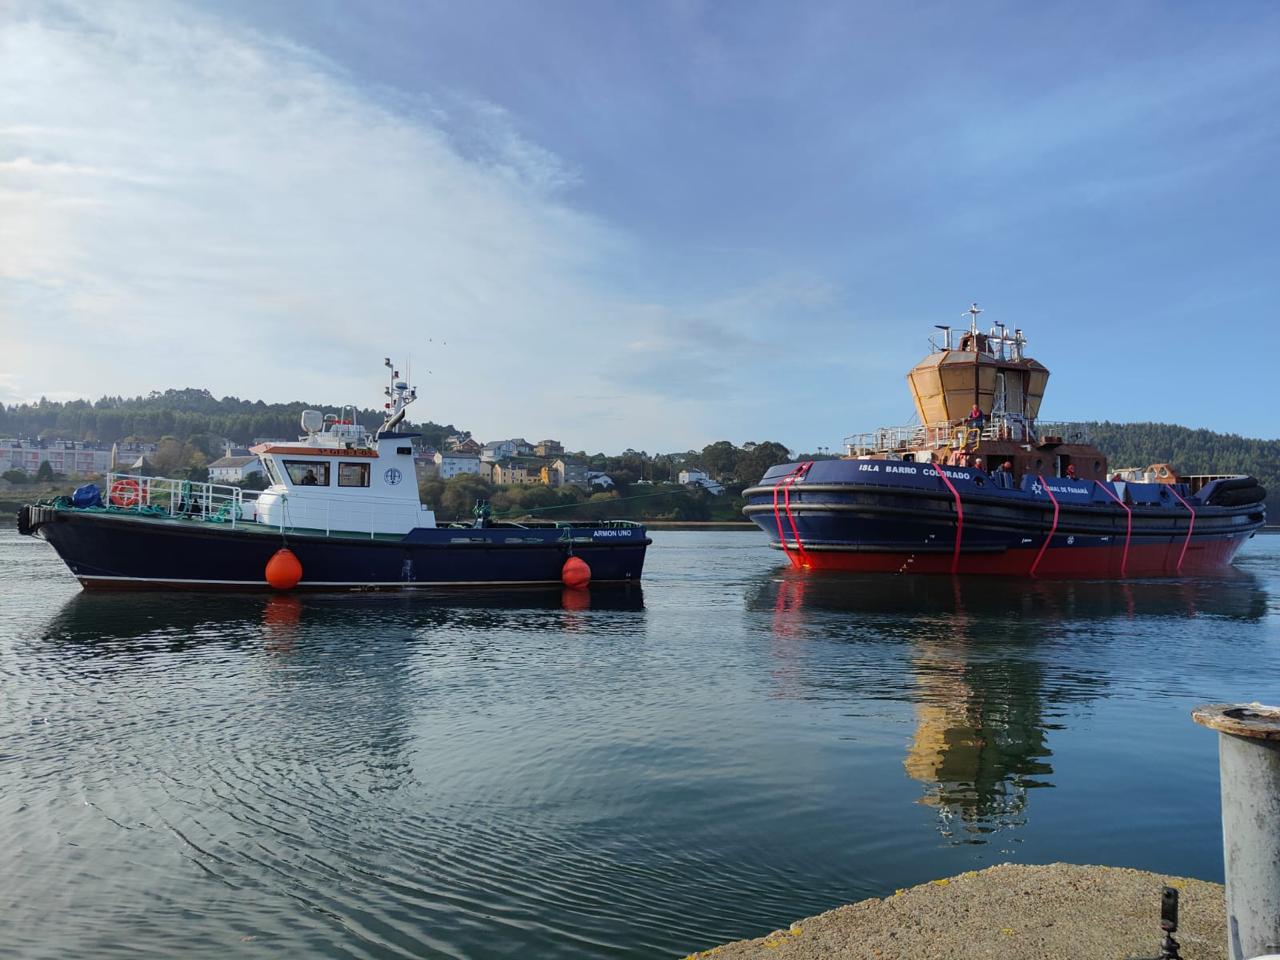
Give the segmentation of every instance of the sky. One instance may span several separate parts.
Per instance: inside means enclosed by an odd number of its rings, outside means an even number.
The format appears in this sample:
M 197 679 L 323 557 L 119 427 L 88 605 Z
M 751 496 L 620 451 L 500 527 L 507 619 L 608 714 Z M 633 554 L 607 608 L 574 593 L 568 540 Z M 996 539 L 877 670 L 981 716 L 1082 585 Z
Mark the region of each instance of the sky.
M 972 3 L 481 1 L 226 0 L 221 3 L 0 0 L 0 402 L 128 394 L 188 386 L 256 400 L 373 405 L 381 401 L 385 355 L 409 369 L 421 396 L 411 415 L 469 429 L 481 438 L 552 437 L 578 449 L 669 451 L 771 438 L 801 452 L 838 446 L 845 435 L 912 419 L 905 372 L 928 352 L 928 335 L 978 301 L 984 320 L 1023 328 L 1033 355 L 1053 371 L 1042 414 L 1052 420 L 1162 421 L 1268 438 L 1279 437 L 1276 343 L 1280 290 L 1280 6 L 1269 3 Z

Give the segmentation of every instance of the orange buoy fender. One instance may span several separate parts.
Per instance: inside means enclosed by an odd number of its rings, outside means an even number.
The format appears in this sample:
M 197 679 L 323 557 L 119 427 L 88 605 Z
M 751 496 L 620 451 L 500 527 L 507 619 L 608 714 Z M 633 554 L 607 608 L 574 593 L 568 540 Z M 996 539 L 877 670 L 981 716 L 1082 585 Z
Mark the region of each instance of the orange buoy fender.
M 589 565 L 579 557 L 569 555 L 562 568 L 562 581 L 568 588 L 580 588 L 585 587 L 589 584 L 591 577 L 591 571 Z
M 278 590 L 288 590 L 296 586 L 302 576 L 302 565 L 294 553 L 287 548 L 280 548 L 269 560 L 265 569 L 265 578 L 269 585 Z

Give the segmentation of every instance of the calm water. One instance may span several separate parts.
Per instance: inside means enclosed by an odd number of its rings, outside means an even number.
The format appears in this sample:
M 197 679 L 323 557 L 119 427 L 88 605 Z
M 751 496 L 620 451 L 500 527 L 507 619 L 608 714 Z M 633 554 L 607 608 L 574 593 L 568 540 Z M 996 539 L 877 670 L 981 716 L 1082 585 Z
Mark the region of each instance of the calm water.
M 2 531 L 0 549 L 0 954 L 55 958 L 71 956 L 655 957 L 753 935 L 850 900 L 996 862 L 1105 862 L 1221 879 L 1215 738 L 1187 718 L 1195 703 L 1280 695 L 1280 537 L 1258 537 L 1245 548 L 1232 579 L 1120 584 L 792 577 L 754 534 L 656 532 L 643 593 L 593 593 L 591 610 L 565 610 L 558 593 L 453 594 L 428 598 L 84 595 L 46 544 Z

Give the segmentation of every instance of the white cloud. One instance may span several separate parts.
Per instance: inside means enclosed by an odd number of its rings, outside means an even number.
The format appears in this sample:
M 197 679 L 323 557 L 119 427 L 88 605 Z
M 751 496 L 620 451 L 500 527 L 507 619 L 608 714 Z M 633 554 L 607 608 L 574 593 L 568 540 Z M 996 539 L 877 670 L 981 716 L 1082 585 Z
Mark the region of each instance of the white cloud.
M 670 394 L 623 375 L 623 327 L 647 308 L 623 303 L 596 288 L 611 261 L 634 258 L 627 237 L 568 205 L 562 191 L 579 177 L 550 152 L 522 137 L 502 108 L 474 101 L 437 102 L 383 90 L 365 91 L 333 65 L 284 41 L 256 35 L 184 6 L 18 5 L 0 16 L 0 325 L 7 348 L 0 356 L 0 400 L 65 391 L 91 396 L 191 385 L 254 398 L 373 402 L 383 354 L 410 356 L 424 398 L 415 413 L 489 434 L 539 434 L 594 448 L 696 442 L 699 426 Z

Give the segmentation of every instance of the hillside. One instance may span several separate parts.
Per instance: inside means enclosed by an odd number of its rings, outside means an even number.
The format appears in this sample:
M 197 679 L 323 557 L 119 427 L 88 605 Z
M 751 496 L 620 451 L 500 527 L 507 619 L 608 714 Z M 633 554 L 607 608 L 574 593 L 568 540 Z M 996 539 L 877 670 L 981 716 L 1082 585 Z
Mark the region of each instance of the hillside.
M 206 390 L 190 388 L 153 393 L 143 398 L 104 397 L 96 401 L 42 401 L 0 407 L 0 437 L 39 436 L 109 443 L 129 437 L 154 441 L 169 435 L 217 456 L 217 442 L 224 437 L 242 445 L 257 437 L 292 437 L 297 433 L 300 414 L 303 409 L 331 409 L 328 405 L 300 402 L 270 404 L 231 397 L 218 399 Z M 1261 440 L 1168 424 L 1103 422 L 1090 425 L 1091 438 L 1108 456 L 1113 468 L 1169 461 L 1182 473 L 1239 472 L 1254 475 L 1267 487 L 1270 516 L 1280 518 L 1280 440 Z M 597 468 L 622 472 L 624 482 L 645 477 L 659 481 L 673 477 L 680 464 L 699 465 L 726 482 L 753 483 L 770 460 L 782 459 L 780 445 L 766 444 L 749 454 L 724 440 L 696 452 L 654 456 L 630 450 L 618 457 L 586 457 Z M 446 435 L 460 432 L 453 426 L 429 422 L 408 425 L 438 448 Z M 381 421 L 383 411 L 364 408 L 358 417 L 369 426 Z
M 0 437 L 42 437 L 110 443 L 130 437 L 152 441 L 168 436 L 203 447 L 202 440 L 214 443 L 224 438 L 242 446 L 257 438 L 293 438 L 299 431 L 300 413 L 305 409 L 333 410 L 332 405 L 297 402 L 270 404 L 231 397 L 216 399 L 208 390 L 190 388 L 167 390 L 136 398 L 104 397 L 96 401 L 79 400 L 59 402 L 42 399 L 37 403 L 0 406 Z M 452 426 L 427 422 L 410 425 L 430 443 L 439 447 L 444 437 L 458 431 Z M 369 427 L 383 420 L 382 410 L 360 409 L 357 417 Z
M 1227 473 L 1244 473 L 1255 477 L 1268 489 L 1267 506 L 1271 523 L 1280 518 L 1280 440 L 1260 440 L 1167 424 L 1102 422 L 1089 425 L 1091 440 L 1107 454 L 1111 467 L 1139 467 L 1160 462 L 1169 462 L 1182 474 Z

